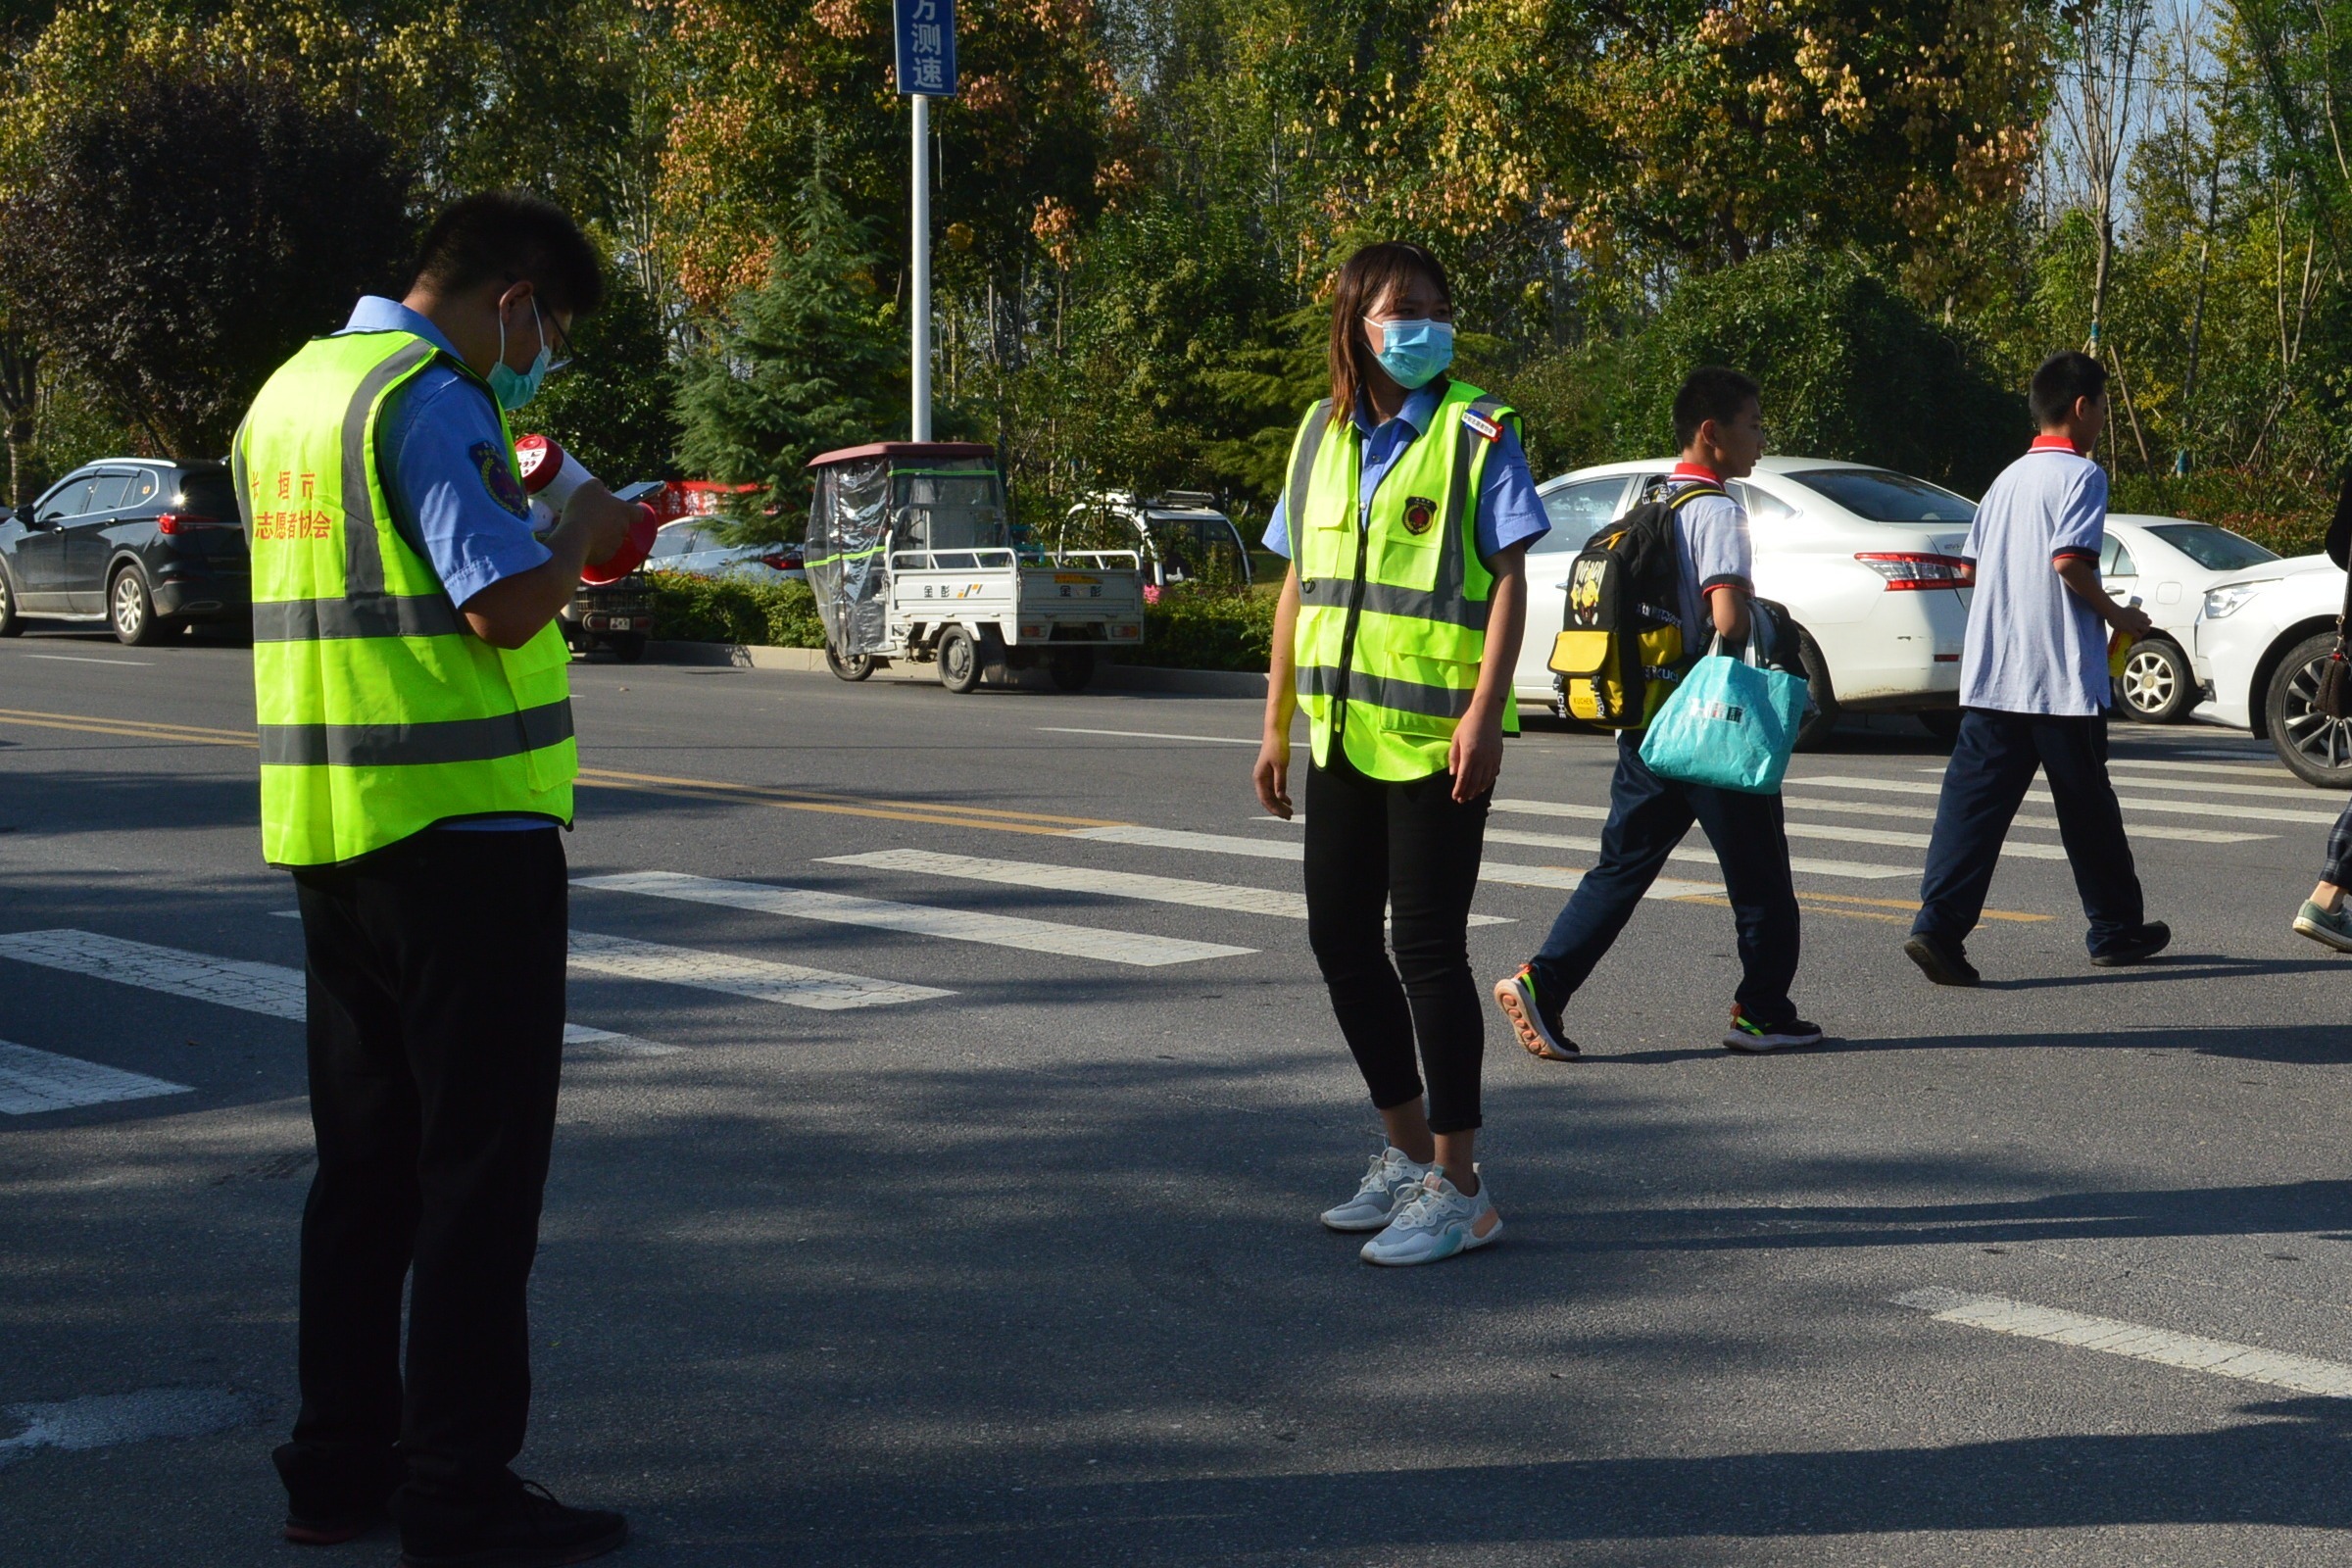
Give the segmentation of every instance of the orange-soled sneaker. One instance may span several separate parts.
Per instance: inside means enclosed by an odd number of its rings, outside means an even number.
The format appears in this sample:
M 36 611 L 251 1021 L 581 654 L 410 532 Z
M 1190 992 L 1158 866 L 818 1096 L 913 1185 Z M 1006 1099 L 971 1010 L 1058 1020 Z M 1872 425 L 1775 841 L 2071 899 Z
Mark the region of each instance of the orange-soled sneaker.
M 1494 985 L 1493 995 L 1525 1049 L 1539 1058 L 1559 1061 L 1575 1060 L 1580 1054 L 1579 1047 L 1565 1035 L 1561 1016 L 1564 1006 L 1548 1008 L 1538 996 L 1538 982 L 1530 964 L 1523 964 L 1516 974 Z

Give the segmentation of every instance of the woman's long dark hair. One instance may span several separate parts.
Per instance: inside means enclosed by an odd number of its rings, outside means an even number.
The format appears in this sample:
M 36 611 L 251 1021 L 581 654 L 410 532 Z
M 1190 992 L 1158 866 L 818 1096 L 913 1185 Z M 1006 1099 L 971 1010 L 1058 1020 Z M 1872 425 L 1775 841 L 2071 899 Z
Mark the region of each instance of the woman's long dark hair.
M 1361 323 L 1365 314 L 1395 288 L 1418 276 L 1429 281 L 1448 306 L 1452 303 L 1449 282 L 1442 263 L 1428 249 L 1410 242 L 1391 241 L 1366 245 L 1353 253 L 1341 270 L 1335 289 L 1328 356 L 1331 378 L 1331 417 L 1335 424 L 1352 417 L 1361 390 L 1376 363 Z

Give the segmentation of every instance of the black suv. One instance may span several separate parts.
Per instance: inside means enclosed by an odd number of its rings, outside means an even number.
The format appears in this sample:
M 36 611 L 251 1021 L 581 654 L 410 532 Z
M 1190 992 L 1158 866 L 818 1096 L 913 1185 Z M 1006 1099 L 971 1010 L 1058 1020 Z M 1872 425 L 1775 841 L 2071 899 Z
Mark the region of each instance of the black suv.
M 0 636 L 16 633 L 24 616 L 108 622 L 121 643 L 144 646 L 181 625 L 219 620 L 245 627 L 250 621 L 250 563 L 229 473 L 222 464 L 111 458 L 76 469 L 20 514 L 0 524 Z

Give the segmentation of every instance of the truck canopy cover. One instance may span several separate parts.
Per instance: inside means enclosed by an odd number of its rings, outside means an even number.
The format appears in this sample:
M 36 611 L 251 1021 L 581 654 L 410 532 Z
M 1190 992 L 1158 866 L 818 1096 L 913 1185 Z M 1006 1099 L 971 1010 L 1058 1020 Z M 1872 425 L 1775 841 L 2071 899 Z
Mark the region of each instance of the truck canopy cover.
M 888 646 L 887 592 L 890 551 L 1006 548 L 1009 543 L 1004 505 L 991 448 L 965 448 L 971 455 L 943 455 L 939 444 L 909 451 L 906 445 L 815 466 L 805 555 L 807 572 L 830 645 L 844 657 L 876 652 Z

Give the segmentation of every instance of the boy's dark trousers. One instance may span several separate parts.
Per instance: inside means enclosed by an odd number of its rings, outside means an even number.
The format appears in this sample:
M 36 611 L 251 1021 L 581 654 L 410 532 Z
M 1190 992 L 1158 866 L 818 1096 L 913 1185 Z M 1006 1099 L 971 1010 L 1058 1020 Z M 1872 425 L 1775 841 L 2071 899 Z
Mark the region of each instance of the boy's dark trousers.
M 2048 779 L 2063 843 L 2089 925 L 2086 943 L 2093 957 L 2114 950 L 2144 923 L 2144 901 L 2108 770 L 2105 714 L 2056 716 L 1965 709 L 1943 780 L 1913 932 L 1959 944 L 1977 925 L 2005 836 L 2038 766 Z
M 523 1443 L 530 1393 L 525 1300 L 555 1123 L 564 1028 L 567 884 L 558 829 L 512 831 L 428 830 L 348 865 L 295 872 L 307 953 L 309 1079 L 318 1159 L 302 1225 L 299 1350 L 301 1412 L 277 1462 L 297 1507 L 334 1514 L 383 1502 L 387 1473 L 407 1479 L 394 1507 L 404 1523 L 453 1524 L 517 1486 L 507 1467 Z M 411 1281 L 405 1377 L 401 1342 L 403 1279 Z
M 1770 1028 L 1788 1022 L 1797 1014 L 1788 993 L 1799 963 L 1799 916 L 1793 891 L 1780 798 L 1666 781 L 1651 770 L 1640 758 L 1641 734 L 1621 733 L 1609 818 L 1603 830 L 1599 864 L 1584 876 L 1533 962 L 1539 996 L 1547 1003 L 1572 996 L 1611 946 L 1694 820 L 1702 826 L 1715 851 L 1734 911 L 1743 977 L 1734 997 L 1745 1016 Z

